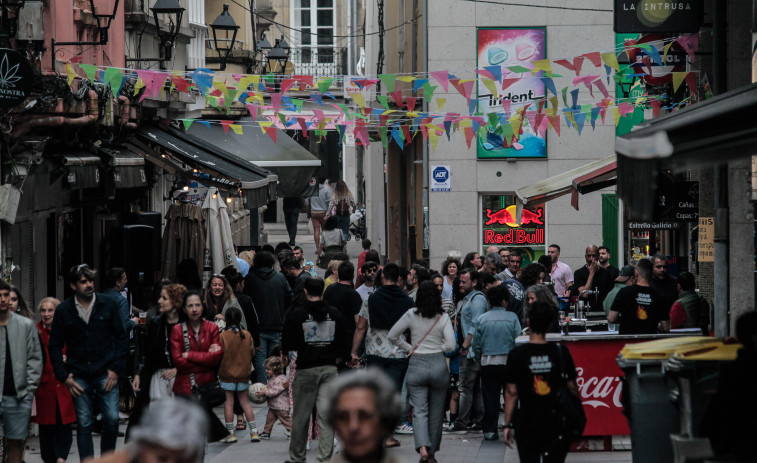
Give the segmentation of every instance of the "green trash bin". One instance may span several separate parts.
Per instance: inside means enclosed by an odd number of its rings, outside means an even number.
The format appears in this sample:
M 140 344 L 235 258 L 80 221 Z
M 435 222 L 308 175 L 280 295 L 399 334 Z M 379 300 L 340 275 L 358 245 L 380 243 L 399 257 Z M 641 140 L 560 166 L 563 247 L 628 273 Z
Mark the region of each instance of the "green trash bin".
M 697 345 L 702 342 L 703 337 L 674 337 L 647 342 L 627 345 L 618 356 L 617 363 L 625 373 L 624 394 L 624 411 L 627 417 L 631 434 L 632 452 L 632 462 L 637 463 L 669 463 L 673 461 L 674 455 L 670 436 L 678 432 L 680 428 L 679 409 L 670 401 L 670 392 L 672 380 L 667 373 L 666 361 L 679 347 Z

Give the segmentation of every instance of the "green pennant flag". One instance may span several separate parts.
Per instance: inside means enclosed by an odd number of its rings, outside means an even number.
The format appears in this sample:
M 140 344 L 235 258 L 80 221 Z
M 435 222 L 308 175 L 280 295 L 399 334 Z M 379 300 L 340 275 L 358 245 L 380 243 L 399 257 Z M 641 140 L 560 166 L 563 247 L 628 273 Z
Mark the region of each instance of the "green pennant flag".
M 390 93 L 395 91 L 396 81 L 397 76 L 394 74 L 379 74 L 378 77 L 381 81 L 386 87 L 387 91 Z
M 85 74 L 90 81 L 93 82 L 95 81 L 95 74 L 97 71 L 97 65 L 87 64 L 81 64 L 80 62 L 79 66 L 85 73 Z
M 561 90 L 561 91 L 564 107 L 569 107 L 568 103 L 567 102 L 567 95 L 568 87 L 566 87 Z
M 494 112 L 492 112 L 488 114 L 489 124 L 490 125 L 492 129 L 496 128 L 499 123 L 499 114 Z
M 333 81 L 333 78 L 322 78 L 318 80 L 317 85 L 321 93 L 326 93 L 330 87 Z
M 275 83 L 276 76 L 272 74 L 268 74 L 263 76 L 264 80 L 266 80 L 268 83 L 273 84 Z
M 118 95 L 119 92 L 122 86 L 124 77 L 121 70 L 116 68 L 107 68 L 105 71 L 104 78 L 105 82 L 110 83 L 111 90 L 114 96 Z
M 516 65 L 512 65 L 514 66 L 507 66 L 508 70 L 509 70 L 514 73 L 530 73 L 531 69 L 522 66 Z
M 430 104 L 433 99 L 435 90 L 439 87 L 437 86 L 431 86 L 427 81 L 426 83 L 422 85 L 423 95 L 423 96 L 426 101 L 426 102 Z
M 385 95 L 376 95 L 376 98 L 383 107 L 388 110 L 390 109 L 388 103 L 388 97 Z
M 301 112 L 304 102 L 304 101 L 305 100 L 292 98 L 291 100 L 297 109 L 297 112 Z
M 217 109 L 219 109 L 218 106 L 218 99 L 217 97 L 207 96 L 206 98 L 211 105 L 212 106 Z
M 183 119 L 182 122 L 186 133 L 187 131 L 188 133 L 189 128 L 192 124 L 194 121 L 194 119 Z
M 380 135 L 381 142 L 384 149 L 388 149 L 388 144 L 387 127 L 385 126 L 380 126 L 378 128 Z
M 278 117 L 283 125 L 286 127 L 286 115 L 282 113 L 277 113 Z

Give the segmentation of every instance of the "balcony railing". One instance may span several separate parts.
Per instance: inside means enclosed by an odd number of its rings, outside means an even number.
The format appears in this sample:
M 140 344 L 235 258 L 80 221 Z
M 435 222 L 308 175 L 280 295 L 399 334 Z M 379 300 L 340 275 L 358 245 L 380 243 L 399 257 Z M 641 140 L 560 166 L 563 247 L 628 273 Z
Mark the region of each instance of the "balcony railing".
M 316 78 L 342 75 L 347 73 L 347 48 L 301 47 L 301 48 L 291 48 L 290 60 L 294 65 L 294 74 L 301 75 L 314 75 Z

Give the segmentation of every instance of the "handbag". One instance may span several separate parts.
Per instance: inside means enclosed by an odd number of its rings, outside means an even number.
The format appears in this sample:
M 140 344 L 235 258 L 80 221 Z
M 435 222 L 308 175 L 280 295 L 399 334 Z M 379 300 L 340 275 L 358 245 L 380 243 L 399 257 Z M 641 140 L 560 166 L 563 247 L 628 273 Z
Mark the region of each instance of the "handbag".
M 563 357 L 562 346 L 558 342 L 557 346 L 560 372 L 562 383 L 556 394 L 557 398 L 556 413 L 558 420 L 558 426 L 559 434 L 569 442 L 574 442 L 582 437 L 587 421 L 586 415 L 579 397 L 574 394 L 568 389 L 567 384 L 568 375 L 565 371 Z
M 204 404 L 210 407 L 215 407 L 219 406 L 225 402 L 225 391 L 222 389 L 218 380 L 213 381 L 199 385 L 197 385 L 195 375 L 194 373 L 190 373 L 189 375 L 192 394 L 196 396 L 202 404 Z M 188 337 L 187 325 L 186 322 L 182 324 L 182 329 L 184 340 L 185 351 L 188 352 L 190 349 L 190 345 Z
M 433 324 L 415 345 L 412 349 L 407 355 L 407 358 L 410 358 L 417 349 L 421 343 L 433 329 L 439 321 L 441 317 L 441 315 L 439 315 Z

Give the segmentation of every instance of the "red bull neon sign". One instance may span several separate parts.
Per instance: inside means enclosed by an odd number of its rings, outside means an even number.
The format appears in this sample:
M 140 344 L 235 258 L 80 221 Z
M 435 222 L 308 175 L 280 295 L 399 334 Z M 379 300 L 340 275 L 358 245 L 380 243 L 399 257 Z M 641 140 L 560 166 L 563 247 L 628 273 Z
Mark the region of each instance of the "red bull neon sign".
M 517 219 L 516 206 L 514 202 L 515 198 L 511 195 L 483 195 L 482 202 L 483 245 L 511 245 L 536 246 L 545 244 L 545 214 L 544 205 L 522 210 L 520 222 Z

